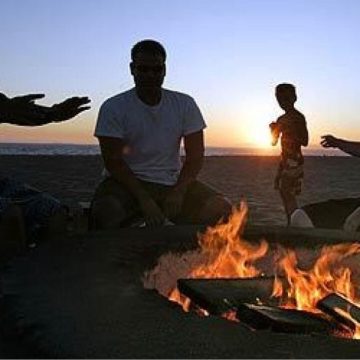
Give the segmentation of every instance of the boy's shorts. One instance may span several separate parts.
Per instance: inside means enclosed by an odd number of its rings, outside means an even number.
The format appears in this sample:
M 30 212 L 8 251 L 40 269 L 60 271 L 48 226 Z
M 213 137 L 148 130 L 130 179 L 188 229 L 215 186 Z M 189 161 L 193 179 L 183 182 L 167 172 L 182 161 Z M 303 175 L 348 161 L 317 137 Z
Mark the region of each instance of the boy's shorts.
M 36 237 L 39 231 L 48 224 L 48 219 L 60 209 L 63 207 L 59 201 L 46 192 L 42 192 L 30 186 L 15 179 L 9 178 L 0 178 L 0 222 L 2 217 L 2 216 L 10 205 L 16 205 L 20 207 L 23 213 L 27 235 L 30 239 Z
M 294 195 L 298 195 L 301 193 L 304 174 L 303 165 L 295 162 L 296 161 L 287 160 L 286 164 L 282 168 L 279 175 L 280 175 L 279 182 L 280 182 L 279 186 L 280 190 L 286 193 Z
M 175 219 L 168 219 L 178 224 L 196 224 L 198 219 L 199 213 L 208 200 L 214 197 L 223 196 L 218 192 L 209 186 L 197 181 L 195 181 L 189 185 L 185 194 L 184 200 L 181 212 Z M 127 219 L 124 223 L 124 227 L 130 225 L 142 216 L 139 204 L 136 198 L 120 183 L 111 177 L 108 177 L 102 181 L 96 189 L 92 203 L 104 197 L 110 196 L 116 198 L 121 204 L 127 215 Z M 139 180 L 143 187 L 161 208 L 168 193 L 172 190 L 173 186 L 171 186 L 143 181 Z

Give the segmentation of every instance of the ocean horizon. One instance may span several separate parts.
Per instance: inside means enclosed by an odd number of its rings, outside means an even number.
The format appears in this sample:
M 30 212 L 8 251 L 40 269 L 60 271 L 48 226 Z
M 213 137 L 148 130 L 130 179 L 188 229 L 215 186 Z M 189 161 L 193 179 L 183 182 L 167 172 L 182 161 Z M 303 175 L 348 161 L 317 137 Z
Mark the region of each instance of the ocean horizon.
M 54 156 L 58 155 L 73 156 L 78 156 L 99 155 L 100 151 L 99 146 L 95 144 L 80 144 L 28 143 L 0 143 L 0 155 L 41 155 Z M 268 148 L 242 147 L 215 147 L 209 146 L 205 148 L 205 156 L 276 156 L 280 154 L 280 147 Z M 313 148 L 305 148 L 303 151 L 304 156 L 349 156 L 342 151 L 335 149 Z M 183 154 L 183 149 L 181 149 L 181 153 Z

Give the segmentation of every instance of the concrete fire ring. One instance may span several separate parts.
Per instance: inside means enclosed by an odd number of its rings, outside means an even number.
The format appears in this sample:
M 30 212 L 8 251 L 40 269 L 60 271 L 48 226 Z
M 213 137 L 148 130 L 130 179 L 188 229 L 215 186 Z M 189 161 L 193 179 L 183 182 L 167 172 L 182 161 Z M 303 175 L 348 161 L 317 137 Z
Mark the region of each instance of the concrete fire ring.
M 142 229 L 125 229 L 114 232 L 96 232 L 66 238 L 43 244 L 26 255 L 13 261 L 3 275 L 3 290 L 6 310 L 9 320 L 24 344 L 34 349 L 38 357 L 57 358 L 291 358 L 360 358 L 360 342 L 352 340 L 316 335 L 296 335 L 273 333 L 266 331 L 252 332 L 243 325 L 215 317 L 200 317 L 193 313 L 186 313 L 177 305 L 158 295 L 157 291 L 144 289 L 141 279 L 144 271 L 154 267 L 160 255 L 169 251 L 182 252 L 196 247 L 196 234 L 201 228 L 194 226 L 172 226 L 152 230 Z M 295 229 L 276 227 L 248 227 L 244 238 L 254 239 L 265 236 L 270 242 L 300 243 L 304 246 L 353 240 L 358 240 L 340 231 Z

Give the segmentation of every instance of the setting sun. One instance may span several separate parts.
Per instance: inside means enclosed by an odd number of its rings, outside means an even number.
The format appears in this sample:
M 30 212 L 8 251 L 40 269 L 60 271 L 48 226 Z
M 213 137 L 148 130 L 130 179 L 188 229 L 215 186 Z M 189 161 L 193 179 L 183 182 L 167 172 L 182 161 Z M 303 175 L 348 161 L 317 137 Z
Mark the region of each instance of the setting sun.
M 248 141 L 254 145 L 255 146 L 261 148 L 270 148 L 271 146 L 271 136 L 269 130 L 268 124 L 263 122 L 264 121 L 255 121 L 250 124 L 248 131 Z

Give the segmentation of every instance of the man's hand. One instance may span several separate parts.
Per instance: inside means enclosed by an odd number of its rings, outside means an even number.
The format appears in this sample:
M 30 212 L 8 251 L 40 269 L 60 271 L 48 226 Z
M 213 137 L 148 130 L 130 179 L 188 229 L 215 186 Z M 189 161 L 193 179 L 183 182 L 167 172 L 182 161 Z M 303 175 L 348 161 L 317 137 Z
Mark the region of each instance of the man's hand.
M 45 95 L 43 94 L 30 94 L 26 95 L 14 97 L 8 100 L 11 102 L 11 103 L 20 107 L 24 107 L 26 108 L 28 106 L 34 105 L 35 100 L 40 99 L 45 97 Z
M 43 106 L 35 104 L 35 100 L 43 98 L 45 94 L 28 94 L 30 95 L 19 96 L 12 98 L 8 98 L 3 95 L 0 106 L 0 120 L 3 122 L 23 126 L 40 126 L 55 121 L 55 122 L 67 120 L 75 116 L 81 112 L 89 109 L 89 106 L 82 106 L 89 103 L 91 101 L 86 97 L 73 97 L 51 107 Z
M 26 125 L 31 126 L 38 121 L 42 124 L 46 118 L 46 114 L 43 109 L 35 104 L 34 101 L 41 98 L 45 96 L 44 94 L 31 94 L 23 96 L 19 96 L 12 98 L 7 98 L 4 94 L 2 99 L 0 115 L 2 122 L 4 122 L 21 125 Z
M 184 198 L 184 192 L 176 189 L 172 189 L 174 190 L 170 191 L 166 198 L 164 202 L 164 211 L 167 218 L 172 219 L 176 217 L 180 212 L 181 211 Z
M 82 106 L 89 103 L 91 101 L 86 97 L 72 97 L 58 104 L 53 105 L 48 112 L 48 116 L 51 121 L 58 122 L 67 120 L 72 118 L 82 112 L 86 110 L 90 109 L 90 106 Z
M 331 135 L 325 135 L 320 137 L 322 138 L 321 144 L 324 148 L 328 148 L 332 147 L 337 148 L 339 145 L 339 139 Z
M 160 208 L 153 199 L 149 198 L 146 199 L 140 202 L 140 205 L 142 210 L 146 225 L 151 227 L 163 225 L 165 221 L 165 217 L 163 213 Z

